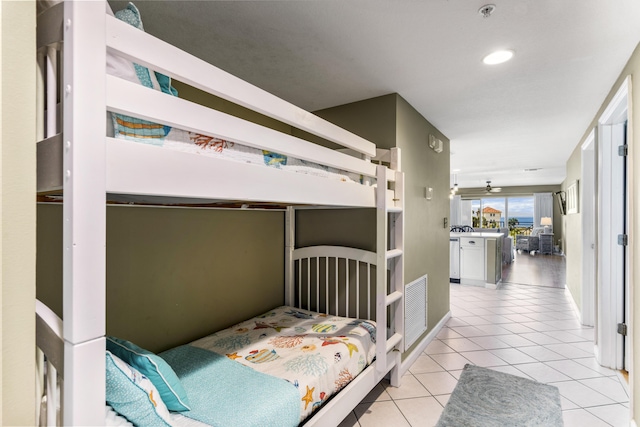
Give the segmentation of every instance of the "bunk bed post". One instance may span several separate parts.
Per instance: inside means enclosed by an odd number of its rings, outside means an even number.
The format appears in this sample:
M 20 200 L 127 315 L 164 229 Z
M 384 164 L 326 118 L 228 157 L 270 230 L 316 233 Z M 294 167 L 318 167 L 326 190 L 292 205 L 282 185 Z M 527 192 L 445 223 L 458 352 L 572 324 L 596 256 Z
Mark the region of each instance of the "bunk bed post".
M 295 306 L 295 280 L 294 275 L 295 271 L 294 266 L 293 252 L 295 248 L 295 208 L 292 206 L 288 206 L 285 215 L 285 305 L 291 306 Z
M 44 94 L 45 88 L 45 57 L 42 51 L 38 50 L 37 55 L 37 69 L 38 69 L 36 81 L 36 140 L 40 141 L 44 139 L 45 131 L 44 129 L 45 125 L 44 112 L 45 114 L 45 98 Z
M 371 178 L 368 176 L 364 176 L 362 183 L 363 184 L 368 186 L 371 185 Z M 361 154 L 360 157 L 364 160 L 368 162 L 370 162 L 372 157 L 366 154 Z
M 81 1 L 65 1 L 64 6 L 64 46 L 63 65 L 64 75 L 61 93 L 64 111 L 63 147 L 63 186 L 64 192 L 63 215 L 63 307 L 64 364 L 63 425 L 103 425 L 105 405 L 105 336 L 106 208 L 106 166 L 105 162 L 106 108 L 106 12 L 106 1 L 85 2 Z
M 394 147 L 390 149 L 390 168 L 395 171 L 399 172 L 402 170 L 401 165 L 401 153 L 400 148 L 396 147 Z M 402 192 L 402 195 L 404 195 L 404 192 Z M 396 194 L 397 192 L 398 188 L 397 190 L 396 188 Z M 401 204 L 404 206 L 404 203 Z

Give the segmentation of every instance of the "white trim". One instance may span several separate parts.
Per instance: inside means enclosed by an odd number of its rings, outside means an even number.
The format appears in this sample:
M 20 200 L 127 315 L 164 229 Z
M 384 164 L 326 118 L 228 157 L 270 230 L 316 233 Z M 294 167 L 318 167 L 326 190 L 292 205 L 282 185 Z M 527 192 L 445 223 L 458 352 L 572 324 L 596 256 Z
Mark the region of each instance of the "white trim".
M 565 296 L 569 296 L 569 301 L 572 309 L 577 318 L 580 319 L 581 317 L 581 312 L 575 301 L 575 299 L 569 288 L 565 286 Z
M 597 273 L 596 250 L 597 213 L 596 204 L 596 156 L 595 129 L 592 129 L 581 147 L 581 155 L 582 167 L 580 192 L 581 190 L 580 200 L 582 246 L 581 255 L 581 312 L 579 317 L 583 325 L 594 326 L 595 322 L 596 290 L 596 277 Z M 589 167 L 584 167 L 587 162 Z
M 403 376 L 410 368 L 417 359 L 425 350 L 428 345 L 435 339 L 437 335 L 451 318 L 452 316 L 451 311 L 448 311 L 438 323 L 434 327 L 420 342 L 415 348 L 403 361 L 400 367 L 400 376 Z
M 634 136 L 634 128 L 633 119 L 634 115 L 633 106 L 633 95 L 628 98 L 628 105 L 627 142 L 628 146 L 627 169 L 628 215 L 627 217 L 629 221 L 627 231 L 631 242 L 635 241 L 637 221 L 633 220 L 637 217 L 638 213 L 635 208 L 636 204 L 636 199 L 638 190 L 635 185 L 635 170 L 634 153 L 635 149 Z M 635 416 L 634 394 L 635 386 L 635 376 L 634 349 L 635 341 L 634 336 L 636 316 L 634 312 L 635 306 L 635 281 L 634 281 L 636 266 L 635 262 L 627 262 L 628 309 L 627 311 L 629 328 L 630 332 L 627 338 L 627 343 L 629 351 L 627 358 L 627 369 L 630 373 L 629 378 L 630 414 L 632 420 Z M 627 247 L 627 254 L 628 260 L 636 260 L 635 245 L 632 244 Z M 630 95 L 633 89 L 631 76 L 627 76 Z
M 628 110 L 628 100 L 631 93 L 630 91 L 631 87 L 631 76 L 627 76 L 610 102 L 598 120 L 598 124 L 610 124 L 618 120 L 618 116 L 619 116 Z

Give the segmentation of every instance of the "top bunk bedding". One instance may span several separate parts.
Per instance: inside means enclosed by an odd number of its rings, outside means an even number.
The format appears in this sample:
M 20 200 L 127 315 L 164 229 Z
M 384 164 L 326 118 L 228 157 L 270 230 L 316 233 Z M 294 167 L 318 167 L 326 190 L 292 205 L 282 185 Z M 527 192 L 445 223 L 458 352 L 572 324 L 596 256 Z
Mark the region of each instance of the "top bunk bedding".
M 42 85 L 47 86 L 46 133 L 38 148 L 38 194 L 60 194 L 68 180 L 84 178 L 99 187 L 101 179 L 95 179 L 103 170 L 105 194 L 136 197 L 143 203 L 144 196 L 226 202 L 236 200 L 322 206 L 376 207 L 376 182 L 381 181 L 376 165 L 369 161 L 378 155 L 374 144 L 272 95 L 144 32 L 139 10 L 132 4 L 112 16 L 106 2 L 107 13 L 97 13 L 102 3 L 66 2 L 50 9 L 58 9 L 57 15 L 77 25 L 66 26 L 60 35 L 71 49 L 64 50 L 64 116 L 62 134 L 54 123 L 60 119 L 50 115 L 56 110 L 56 98 L 50 99 L 57 91 L 53 77 L 48 75 Z M 310 134 L 315 138 L 343 147 L 352 153 L 348 154 L 180 98 L 172 84 L 173 79 Z M 40 62 L 57 61 L 50 50 L 58 44 L 56 36 L 39 38 Z M 39 18 L 39 27 L 49 24 L 55 13 L 44 13 Z M 87 167 L 85 178 L 69 167 Z M 393 172 L 382 175 L 385 182 L 396 180 Z M 106 80 L 104 88 L 94 83 L 102 77 Z M 388 201 L 392 201 L 393 195 L 384 184 Z M 281 171 L 298 172 L 294 176 Z

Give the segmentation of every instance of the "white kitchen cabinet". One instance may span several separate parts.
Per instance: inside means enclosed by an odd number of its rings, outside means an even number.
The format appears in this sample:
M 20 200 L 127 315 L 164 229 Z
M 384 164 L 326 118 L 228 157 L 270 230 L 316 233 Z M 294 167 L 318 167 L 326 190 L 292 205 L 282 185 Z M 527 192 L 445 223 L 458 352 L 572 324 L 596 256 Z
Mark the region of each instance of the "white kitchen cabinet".
M 486 282 L 485 269 L 485 239 L 481 238 L 467 237 L 460 237 L 460 279 L 463 284 L 468 281 L 477 282 L 475 281 Z

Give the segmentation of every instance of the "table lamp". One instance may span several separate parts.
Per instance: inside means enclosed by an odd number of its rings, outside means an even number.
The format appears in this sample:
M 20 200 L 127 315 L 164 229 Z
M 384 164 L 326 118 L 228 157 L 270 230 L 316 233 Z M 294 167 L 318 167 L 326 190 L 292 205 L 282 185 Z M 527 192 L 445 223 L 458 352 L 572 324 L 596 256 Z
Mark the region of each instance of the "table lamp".
M 546 234 L 550 232 L 550 231 L 549 227 L 552 226 L 552 219 L 549 217 L 542 217 L 541 220 L 540 225 L 543 226 L 544 226 L 544 233 Z

